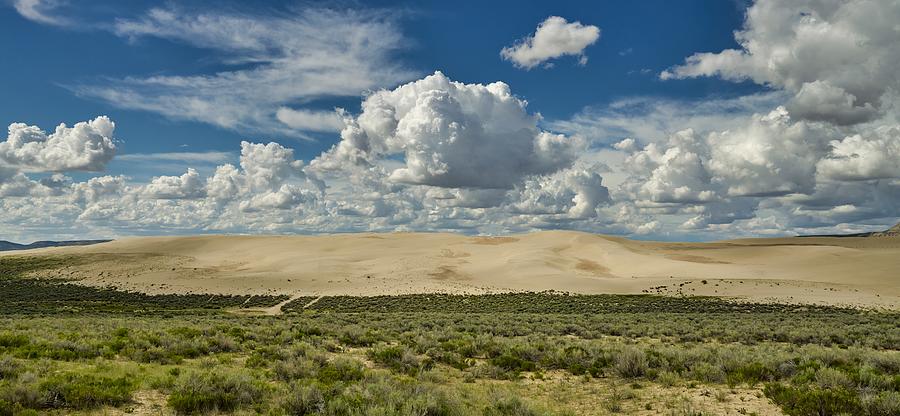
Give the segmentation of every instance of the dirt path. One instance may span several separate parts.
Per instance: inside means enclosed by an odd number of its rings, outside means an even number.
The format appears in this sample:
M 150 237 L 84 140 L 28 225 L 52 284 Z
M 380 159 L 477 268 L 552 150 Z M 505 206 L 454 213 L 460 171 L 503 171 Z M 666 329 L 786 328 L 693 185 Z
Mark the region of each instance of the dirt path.
M 297 293 L 288 298 L 288 299 L 270 307 L 262 308 L 243 308 L 231 310 L 232 313 L 244 315 L 254 315 L 275 316 L 283 314 L 282 307 L 295 300 L 307 296 L 301 293 Z M 303 310 L 314 304 L 325 296 L 319 296 L 303 306 Z
M 303 309 L 306 309 L 310 307 L 322 299 L 325 296 L 318 296 L 318 297 L 309 302 L 303 306 Z

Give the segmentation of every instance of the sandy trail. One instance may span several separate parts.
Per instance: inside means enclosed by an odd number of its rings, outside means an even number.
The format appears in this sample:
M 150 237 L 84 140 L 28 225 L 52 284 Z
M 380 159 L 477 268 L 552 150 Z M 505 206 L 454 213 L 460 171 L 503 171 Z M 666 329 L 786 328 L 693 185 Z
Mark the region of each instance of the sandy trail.
M 757 300 L 900 308 L 900 237 L 746 239 L 709 243 L 674 243 L 646 242 L 568 231 L 549 231 L 504 237 L 477 237 L 438 233 L 343 234 L 318 236 L 206 236 L 129 238 L 92 246 L 43 249 L 3 255 L 45 255 L 66 254 L 90 256 L 91 261 L 42 274 L 81 280 L 83 284 L 124 288 L 152 293 L 207 293 L 315 295 L 366 295 L 439 292 L 460 293 L 555 290 L 582 293 L 654 293 L 729 296 Z

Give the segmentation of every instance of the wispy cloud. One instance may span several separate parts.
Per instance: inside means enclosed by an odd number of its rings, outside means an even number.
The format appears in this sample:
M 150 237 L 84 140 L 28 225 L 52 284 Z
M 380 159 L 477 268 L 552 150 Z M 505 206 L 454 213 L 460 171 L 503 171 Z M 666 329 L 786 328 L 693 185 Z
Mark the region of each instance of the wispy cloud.
M 215 163 L 224 163 L 230 161 L 235 158 L 235 154 L 228 152 L 210 151 L 208 152 L 176 152 L 154 153 L 141 153 L 123 154 L 116 157 L 116 160 L 121 161 L 141 162 L 162 161 L 196 162 Z
M 294 125 L 280 121 L 276 114 L 280 108 L 302 106 L 321 98 L 357 96 L 367 90 L 390 86 L 413 77 L 415 73 L 392 60 L 393 54 L 406 45 L 393 18 L 384 11 L 309 9 L 288 15 L 228 14 L 215 11 L 200 12 L 157 8 L 136 19 L 118 19 L 111 30 L 116 34 L 134 41 L 149 36 L 222 52 L 223 62 L 240 68 L 211 74 L 136 76 L 99 83 L 78 85 L 71 88 L 79 95 L 103 100 L 120 107 L 155 112 L 174 119 L 194 120 L 242 132 L 271 134 L 307 138 L 303 131 L 334 131 L 333 119 L 321 118 L 322 126 L 305 123 Z
M 605 144 L 613 143 L 629 137 L 644 142 L 664 141 L 672 134 L 682 129 L 691 128 L 698 132 L 705 132 L 727 129 L 743 123 L 751 114 L 767 112 L 785 100 L 786 96 L 783 92 L 769 92 L 732 98 L 708 99 L 694 101 L 680 100 L 657 97 L 634 97 L 615 101 L 606 107 L 588 107 L 567 120 L 550 120 L 544 124 L 552 130 L 584 137 L 596 143 Z
M 58 26 L 65 26 L 69 24 L 69 20 L 54 14 L 53 12 L 61 3 L 57 0 L 14 0 L 12 4 L 16 11 L 22 16 L 28 19 L 39 23 Z
M 277 119 L 289 127 L 301 130 L 328 132 L 339 132 L 344 127 L 344 123 L 340 115 L 334 111 L 321 111 L 297 110 L 285 107 L 282 107 L 277 110 L 276 115 Z

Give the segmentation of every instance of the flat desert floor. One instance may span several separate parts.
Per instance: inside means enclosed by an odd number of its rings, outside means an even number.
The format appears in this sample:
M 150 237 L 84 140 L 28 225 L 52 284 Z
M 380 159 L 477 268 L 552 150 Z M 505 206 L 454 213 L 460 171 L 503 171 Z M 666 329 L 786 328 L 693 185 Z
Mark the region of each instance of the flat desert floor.
M 669 243 L 634 241 L 621 238 L 566 231 L 548 231 L 505 237 L 481 237 L 436 233 L 342 234 L 318 236 L 205 236 L 129 238 L 91 246 L 55 248 L 2 253 L 6 255 L 78 255 L 88 259 L 60 269 L 40 272 L 45 276 L 77 279 L 83 284 L 157 293 L 286 294 L 294 296 L 325 295 L 385 295 L 419 293 L 483 293 L 550 290 L 578 293 L 709 295 L 764 302 L 771 301 L 900 309 L 900 237 L 844 237 L 752 239 L 704 243 Z

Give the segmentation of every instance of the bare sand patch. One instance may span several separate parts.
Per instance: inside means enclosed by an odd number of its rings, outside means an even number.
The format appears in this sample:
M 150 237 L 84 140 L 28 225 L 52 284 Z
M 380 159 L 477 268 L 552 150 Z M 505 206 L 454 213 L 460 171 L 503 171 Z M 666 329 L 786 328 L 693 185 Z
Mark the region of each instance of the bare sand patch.
M 576 265 L 576 269 L 588 272 L 599 275 L 606 275 L 610 269 L 592 260 L 579 258 Z

